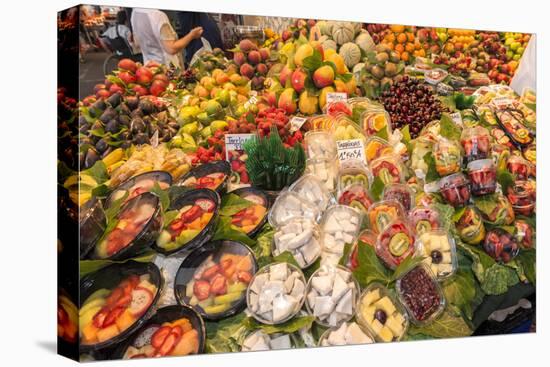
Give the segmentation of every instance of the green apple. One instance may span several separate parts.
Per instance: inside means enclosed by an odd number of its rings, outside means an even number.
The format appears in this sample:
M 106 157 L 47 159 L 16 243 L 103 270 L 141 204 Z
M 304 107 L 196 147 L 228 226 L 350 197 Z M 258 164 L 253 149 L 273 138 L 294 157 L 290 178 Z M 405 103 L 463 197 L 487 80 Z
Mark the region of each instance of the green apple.
M 516 61 L 519 61 L 521 59 L 521 55 L 519 54 L 515 54 L 512 59 Z
M 507 59 L 512 59 L 514 55 L 514 52 L 513 52 L 509 50 L 506 53 Z
M 517 54 L 522 55 L 524 53 L 525 49 L 524 47 L 519 47 L 516 51 Z
M 514 51 L 518 49 L 521 45 L 519 42 L 513 42 L 512 44 L 511 42 L 510 49 Z

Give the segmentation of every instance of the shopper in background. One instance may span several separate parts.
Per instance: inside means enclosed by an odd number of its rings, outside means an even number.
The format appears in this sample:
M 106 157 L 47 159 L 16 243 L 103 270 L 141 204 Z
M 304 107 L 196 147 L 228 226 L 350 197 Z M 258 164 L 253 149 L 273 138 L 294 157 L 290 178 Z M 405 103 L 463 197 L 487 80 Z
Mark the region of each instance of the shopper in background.
M 207 13 L 191 12 L 177 12 L 177 18 L 181 26 L 180 35 L 189 33 L 193 29 L 200 26 L 203 30 L 203 33 L 201 37 L 206 39 L 210 44 L 212 48 L 223 48 L 221 33 L 219 28 L 216 22 L 211 15 Z M 189 43 L 185 49 L 185 60 L 187 64 L 189 63 L 196 52 L 203 47 L 203 45 L 200 39 L 194 39 Z
M 134 37 L 141 49 L 145 63 L 152 60 L 166 65 L 173 64 L 178 67 L 183 67 L 182 51 L 186 48 L 191 41 L 202 36 L 203 31 L 202 27 L 197 27 L 190 30 L 185 36 L 178 39 L 177 35 L 172 26 L 167 15 L 160 10 L 135 8 L 132 13 L 131 19 L 131 23 L 134 33 Z
M 107 42 L 110 48 L 118 55 L 126 57 L 131 57 L 133 54 L 133 40 L 132 33 L 128 25 L 127 15 L 124 9 L 117 13 L 116 19 L 117 18 L 116 24 L 108 28 L 102 35 L 102 36 Z

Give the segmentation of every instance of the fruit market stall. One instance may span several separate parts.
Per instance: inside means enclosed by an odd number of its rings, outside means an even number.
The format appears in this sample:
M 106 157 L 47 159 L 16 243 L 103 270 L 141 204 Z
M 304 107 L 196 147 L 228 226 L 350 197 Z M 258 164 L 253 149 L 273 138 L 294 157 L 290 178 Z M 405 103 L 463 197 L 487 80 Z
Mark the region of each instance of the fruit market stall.
M 263 43 L 244 38 L 230 50 L 215 49 L 201 54 L 187 71 L 151 62 L 143 66 L 127 59 L 86 97 L 78 102 L 59 91 L 59 190 L 67 220 L 78 223 L 80 236 L 80 304 L 60 293 L 58 338 L 67 344 L 80 340 L 81 359 L 137 358 L 461 337 L 491 332 L 486 324 L 494 310 L 514 305 L 525 297 L 534 308 L 536 244 L 536 93 L 532 90 L 515 91 L 508 87 L 530 36 L 526 34 L 343 22 L 299 20 L 280 34 L 266 33 Z M 492 333 L 510 332 L 507 317 L 498 327 L 492 324 Z

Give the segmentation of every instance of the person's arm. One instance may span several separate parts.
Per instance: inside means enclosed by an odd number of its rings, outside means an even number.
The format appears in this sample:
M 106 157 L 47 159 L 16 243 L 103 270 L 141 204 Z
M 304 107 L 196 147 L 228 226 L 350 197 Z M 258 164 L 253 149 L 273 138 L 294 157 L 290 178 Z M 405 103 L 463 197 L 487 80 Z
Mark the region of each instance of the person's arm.
M 171 27 L 168 25 L 162 26 L 161 33 L 162 45 L 164 49 L 168 54 L 173 55 L 178 53 L 185 49 L 191 41 L 198 38 L 202 35 L 203 31 L 202 27 L 197 27 L 192 29 L 188 34 L 183 37 L 179 39 L 165 39 L 168 37 L 164 37 L 163 33 L 170 31 L 173 32 L 172 30 L 165 31 L 165 28 Z

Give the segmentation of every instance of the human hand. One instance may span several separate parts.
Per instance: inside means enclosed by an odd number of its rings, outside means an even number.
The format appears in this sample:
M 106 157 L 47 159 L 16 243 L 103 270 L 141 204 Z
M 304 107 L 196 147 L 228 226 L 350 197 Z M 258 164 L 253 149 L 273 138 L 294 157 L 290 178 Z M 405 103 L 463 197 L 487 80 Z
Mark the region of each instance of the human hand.
M 203 28 L 201 27 L 195 27 L 197 28 L 193 28 L 189 33 L 193 39 L 197 39 L 197 38 L 201 37 L 201 36 L 203 32 Z

